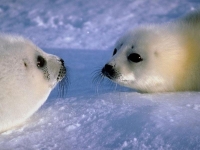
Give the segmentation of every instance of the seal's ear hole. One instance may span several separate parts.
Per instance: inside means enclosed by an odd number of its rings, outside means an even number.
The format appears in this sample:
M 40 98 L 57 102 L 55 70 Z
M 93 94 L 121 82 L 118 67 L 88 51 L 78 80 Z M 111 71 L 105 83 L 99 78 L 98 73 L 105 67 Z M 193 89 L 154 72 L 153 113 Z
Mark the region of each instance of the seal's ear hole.
M 38 57 L 37 55 L 37 66 L 38 68 L 42 68 L 46 65 L 46 61 L 43 57 L 39 55 Z
M 137 63 L 143 60 L 141 56 L 139 54 L 135 53 L 131 53 L 127 58 L 129 59 L 127 60 L 133 61 L 131 62 Z
M 24 61 L 24 66 L 27 67 L 27 63 L 25 62 Z
M 155 51 L 154 54 L 157 58 L 158 56 L 159 55 L 157 51 Z
M 27 64 L 28 61 L 25 59 L 23 59 L 22 62 L 25 68 L 29 67 L 28 66 L 28 62 Z

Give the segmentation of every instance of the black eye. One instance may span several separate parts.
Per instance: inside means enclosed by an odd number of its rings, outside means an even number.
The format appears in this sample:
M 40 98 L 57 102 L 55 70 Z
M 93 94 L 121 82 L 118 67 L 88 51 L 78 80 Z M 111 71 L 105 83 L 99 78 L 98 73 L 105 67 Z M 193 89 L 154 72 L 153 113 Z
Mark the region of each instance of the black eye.
M 38 56 L 37 59 L 37 67 L 41 68 L 45 66 L 46 62 L 46 61 L 42 56 Z
M 113 56 L 117 53 L 117 49 L 115 48 L 113 52 Z
M 143 60 L 140 55 L 136 53 L 133 53 L 128 56 L 128 60 L 132 61 L 133 62 L 137 63 Z

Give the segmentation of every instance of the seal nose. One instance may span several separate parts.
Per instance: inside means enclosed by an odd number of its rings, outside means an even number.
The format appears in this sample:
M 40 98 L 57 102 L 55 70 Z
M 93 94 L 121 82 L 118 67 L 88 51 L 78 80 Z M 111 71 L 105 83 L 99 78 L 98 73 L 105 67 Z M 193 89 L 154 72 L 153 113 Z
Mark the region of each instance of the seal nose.
M 111 79 L 114 78 L 115 78 L 116 74 L 116 72 L 113 66 L 109 64 L 106 64 L 102 69 L 102 71 L 101 71 L 103 74 L 104 75 Z
M 60 59 L 61 65 L 64 66 L 64 60 L 62 59 Z
M 61 62 L 61 65 L 57 79 L 57 81 L 61 81 L 65 76 L 67 71 L 65 65 L 64 64 L 64 60 L 62 59 L 58 60 Z

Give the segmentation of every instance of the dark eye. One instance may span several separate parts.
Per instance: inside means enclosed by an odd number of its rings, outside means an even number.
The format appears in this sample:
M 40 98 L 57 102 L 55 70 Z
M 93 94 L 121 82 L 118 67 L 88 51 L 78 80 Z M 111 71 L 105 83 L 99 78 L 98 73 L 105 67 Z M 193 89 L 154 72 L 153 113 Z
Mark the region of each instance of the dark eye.
M 113 56 L 117 53 L 117 49 L 115 48 L 113 52 Z
M 133 53 L 128 56 L 128 60 L 132 61 L 133 62 L 137 63 L 143 60 L 140 55 L 136 53 Z
M 37 59 L 37 67 L 41 68 L 45 66 L 46 62 L 46 61 L 42 56 L 38 56 Z

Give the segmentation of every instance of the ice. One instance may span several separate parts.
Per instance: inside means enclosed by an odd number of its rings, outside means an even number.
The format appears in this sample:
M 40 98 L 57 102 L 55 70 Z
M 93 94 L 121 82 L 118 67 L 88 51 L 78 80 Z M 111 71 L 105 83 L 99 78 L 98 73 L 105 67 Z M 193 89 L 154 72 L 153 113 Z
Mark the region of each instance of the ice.
M 124 1 L 113 0 L 109 1 L 71 0 L 66 1 L 62 0 L 52 1 L 48 0 L 38 1 L 8 0 L 0 2 L 0 17 L 2 21 L 0 25 L 2 32 L 19 34 L 31 39 L 47 52 L 55 54 L 63 58 L 68 68 L 70 83 L 67 94 L 63 97 L 58 97 L 58 93 L 57 88 L 52 92 L 47 101 L 38 111 L 21 126 L 1 134 L 0 139 L 0 150 L 12 149 L 17 150 L 44 150 L 48 149 L 57 150 L 83 150 L 87 149 L 96 150 L 107 150 L 111 149 L 122 150 L 137 149 L 146 150 L 157 149 L 161 150 L 174 149 L 200 149 L 200 92 L 185 92 L 154 94 L 143 94 L 127 88 L 117 85 L 106 80 L 99 85 L 92 83 L 94 70 L 99 70 L 108 60 L 112 54 L 113 45 L 116 40 L 122 33 L 131 28 L 141 24 L 152 23 L 159 23 L 170 21 L 198 8 L 200 3 L 198 0 L 188 1 L 177 0 L 161 1 L 152 1 L 146 0 L 140 1 L 122 0 Z

